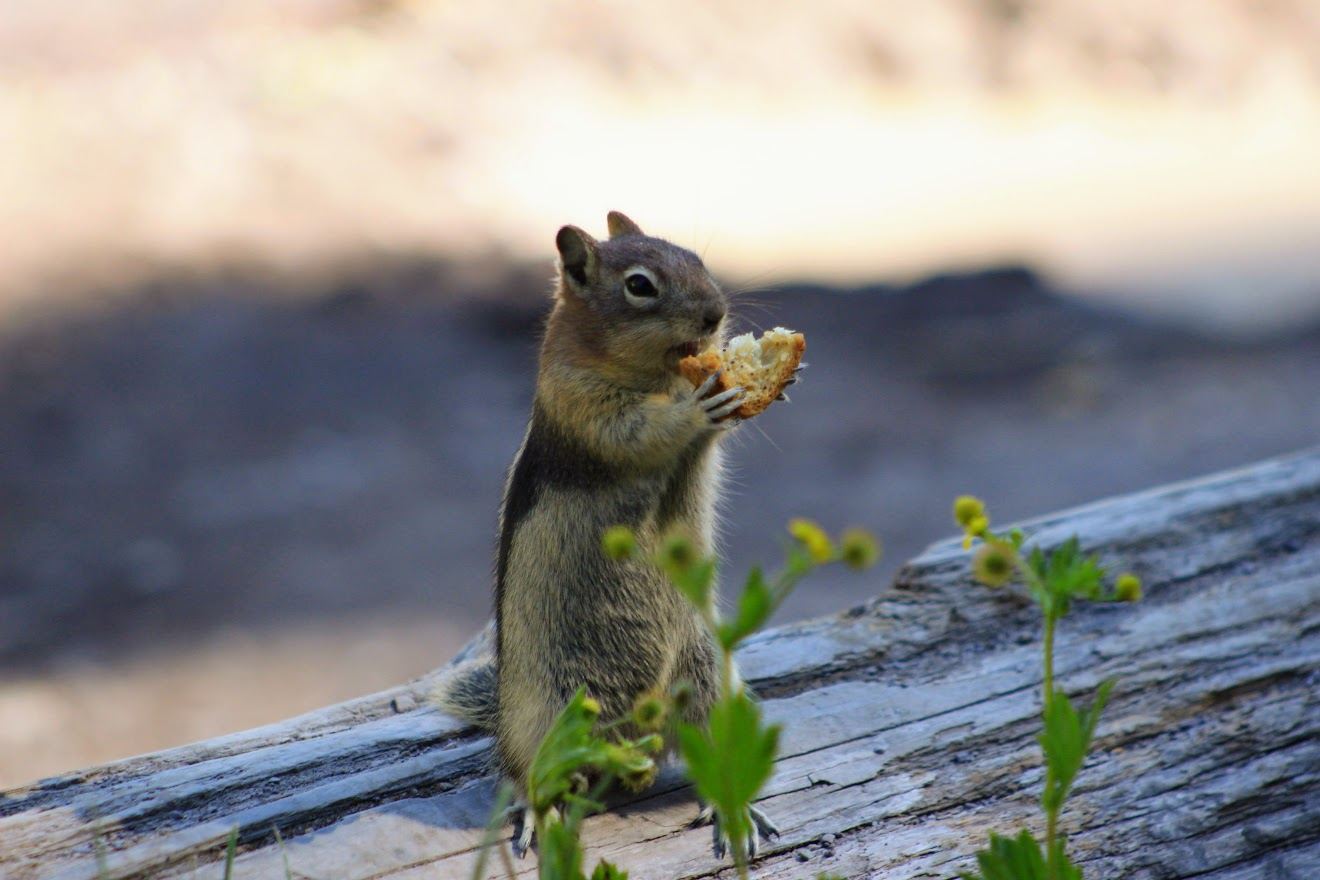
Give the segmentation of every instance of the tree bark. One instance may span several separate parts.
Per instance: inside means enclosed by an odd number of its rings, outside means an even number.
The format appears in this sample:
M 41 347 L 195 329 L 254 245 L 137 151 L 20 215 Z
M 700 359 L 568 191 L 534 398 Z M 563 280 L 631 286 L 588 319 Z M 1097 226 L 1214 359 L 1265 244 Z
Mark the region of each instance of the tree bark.
M 1106 676 L 1119 681 L 1060 826 L 1088 879 L 1320 878 L 1320 448 L 1204 479 L 1101 502 L 1021 524 L 1030 541 L 1049 548 L 1075 533 L 1108 564 L 1143 576 L 1147 598 L 1135 605 L 1078 605 L 1059 627 L 1057 685 L 1084 702 Z M 742 650 L 740 662 L 772 718 L 785 724 L 777 768 L 759 803 L 784 831 L 753 866 L 756 877 L 951 877 L 968 868 L 990 831 L 1044 833 L 1039 798 L 1039 613 L 1020 595 L 978 587 L 968 576 L 968 554 L 952 541 L 935 545 L 904 568 L 890 588 L 864 607 L 763 633 Z M 296 877 L 335 878 L 467 878 L 495 797 L 488 740 L 426 706 L 430 678 L 259 729 L 58 777 L 0 795 L 0 876 L 11 878 L 221 877 L 226 839 L 238 827 L 237 879 Z M 686 827 L 696 808 L 679 772 L 671 768 L 654 788 L 586 822 L 587 863 L 609 857 L 637 879 L 727 876 L 728 867 L 711 856 L 709 832 Z M 533 857 L 518 864 L 519 877 L 536 875 Z M 499 858 L 491 859 L 490 877 L 502 876 Z

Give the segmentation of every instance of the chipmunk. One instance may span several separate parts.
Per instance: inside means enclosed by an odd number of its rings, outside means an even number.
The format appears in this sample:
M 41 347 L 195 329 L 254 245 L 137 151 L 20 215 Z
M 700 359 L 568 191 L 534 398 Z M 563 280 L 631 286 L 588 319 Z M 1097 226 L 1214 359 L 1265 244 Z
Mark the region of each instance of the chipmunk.
M 435 700 L 443 710 L 493 731 L 500 768 L 525 797 L 527 773 L 538 745 L 558 713 L 581 686 L 600 703 L 603 719 L 624 717 L 641 694 L 667 691 L 678 681 L 691 685 L 686 720 L 702 724 L 719 691 L 718 653 L 699 614 L 650 560 L 663 536 L 678 531 L 704 556 L 715 552 L 716 503 L 721 491 L 721 440 L 737 420 L 727 418 L 743 403 L 742 387 L 714 392 L 717 375 L 695 387 L 679 373 L 678 362 L 721 340 L 729 302 L 696 253 L 647 235 L 625 214 L 608 214 L 609 240 L 598 241 L 576 226 L 563 226 L 555 237 L 559 257 L 554 303 L 545 330 L 530 421 L 505 485 L 496 568 L 496 641 L 494 654 L 456 666 L 438 686 Z M 602 552 L 602 533 L 620 523 L 634 530 L 640 552 L 625 560 L 613 560 Z M 533 822 L 524 797 L 513 846 L 521 857 L 531 843 Z M 751 815 L 761 837 L 777 835 L 777 828 L 757 809 Z M 716 827 L 716 855 L 725 848 Z M 705 807 L 697 821 L 714 821 Z

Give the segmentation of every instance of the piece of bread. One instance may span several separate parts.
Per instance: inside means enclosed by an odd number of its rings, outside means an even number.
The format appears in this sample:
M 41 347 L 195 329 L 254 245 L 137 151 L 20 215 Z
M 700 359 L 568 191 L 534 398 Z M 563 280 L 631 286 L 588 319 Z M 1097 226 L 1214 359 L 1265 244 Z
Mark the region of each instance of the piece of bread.
M 750 418 L 765 410 L 780 394 L 792 378 L 805 350 L 804 334 L 777 327 L 758 338 L 749 333 L 734 337 L 720 350 L 709 350 L 698 355 L 685 357 L 679 363 L 680 373 L 697 388 L 712 374 L 720 370 L 721 376 L 713 393 L 735 387 L 744 388 L 744 403 L 730 416 L 742 419 Z

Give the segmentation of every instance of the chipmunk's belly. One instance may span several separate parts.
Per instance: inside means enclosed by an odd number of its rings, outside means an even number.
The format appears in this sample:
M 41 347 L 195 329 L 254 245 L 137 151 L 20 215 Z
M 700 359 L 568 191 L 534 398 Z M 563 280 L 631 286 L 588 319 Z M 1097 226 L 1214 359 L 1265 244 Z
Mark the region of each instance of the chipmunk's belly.
M 625 712 L 639 693 L 671 684 L 677 656 L 700 632 L 696 612 L 651 561 L 658 537 L 654 506 L 642 510 L 624 494 L 612 499 L 574 497 L 572 492 L 559 492 L 541 500 L 520 524 L 512 542 L 501 603 L 502 680 L 533 679 L 546 699 L 560 705 L 580 686 L 585 684 L 607 714 Z M 630 560 L 612 560 L 603 553 L 600 538 L 606 528 L 621 523 L 638 531 L 639 552 Z

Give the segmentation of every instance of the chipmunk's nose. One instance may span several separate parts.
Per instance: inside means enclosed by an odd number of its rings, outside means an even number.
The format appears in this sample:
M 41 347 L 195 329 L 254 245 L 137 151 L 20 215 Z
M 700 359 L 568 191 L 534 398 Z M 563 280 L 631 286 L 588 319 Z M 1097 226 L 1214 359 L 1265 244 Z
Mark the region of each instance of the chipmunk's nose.
M 707 308 L 703 315 L 703 328 L 706 333 L 713 332 L 724 318 L 726 313 L 724 307 L 720 305 L 707 306 Z

